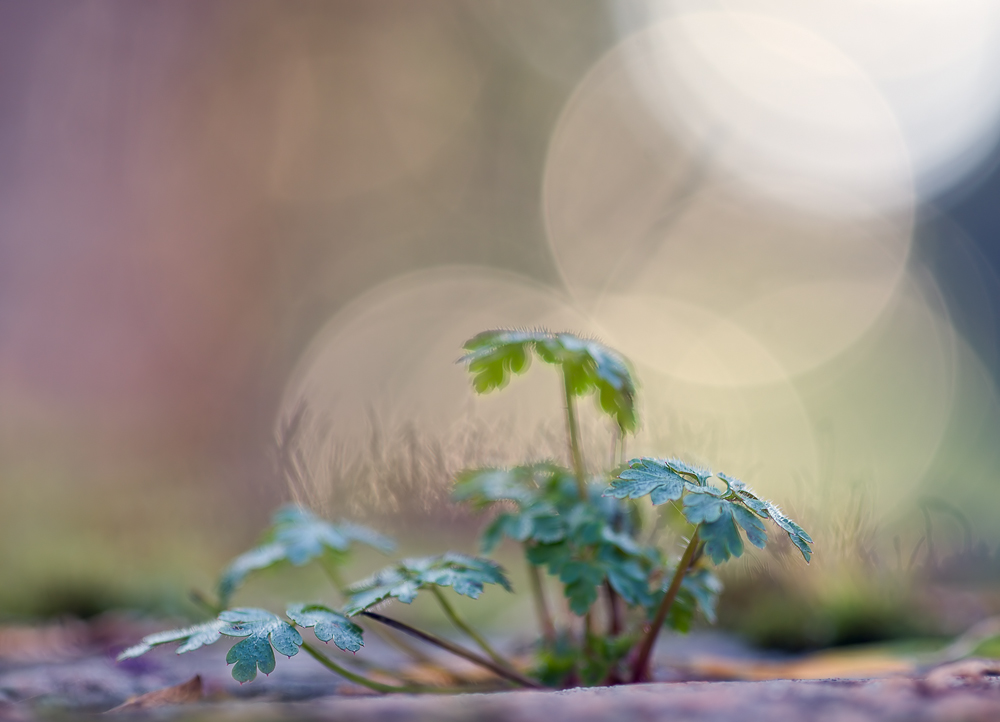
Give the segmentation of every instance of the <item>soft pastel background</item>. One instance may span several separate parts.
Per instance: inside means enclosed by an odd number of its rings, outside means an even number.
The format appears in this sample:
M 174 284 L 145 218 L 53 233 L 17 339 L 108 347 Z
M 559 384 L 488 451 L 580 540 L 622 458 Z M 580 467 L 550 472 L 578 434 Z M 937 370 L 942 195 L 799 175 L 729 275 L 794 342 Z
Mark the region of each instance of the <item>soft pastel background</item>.
M 852 640 L 801 610 L 822 607 L 834 628 L 844 614 L 876 629 L 913 607 L 913 630 L 947 634 L 993 611 L 1000 539 L 998 340 L 1000 193 L 1000 6 L 991 0 L 621 1 L 344 2 L 1 0 L 0 5 L 0 617 L 87 613 L 123 606 L 181 613 L 188 588 L 210 589 L 219 566 L 252 543 L 274 505 L 293 498 L 402 536 L 413 551 L 474 550 L 477 521 L 446 503 L 449 474 L 462 465 L 563 454 L 557 379 L 550 369 L 535 369 L 496 398 L 474 399 L 457 359 L 463 340 L 489 326 L 542 326 L 596 335 L 632 358 L 642 385 L 642 429 L 628 451 L 679 455 L 737 474 L 816 530 L 817 559 L 809 570 L 760 555 L 732 565 L 729 623 L 771 639 L 750 579 L 787 602 L 818 643 Z M 610 435 L 587 403 L 588 463 L 597 470 L 610 456 Z M 293 474 L 278 469 L 275 436 L 295 425 Z M 247 594 L 278 594 L 265 583 Z

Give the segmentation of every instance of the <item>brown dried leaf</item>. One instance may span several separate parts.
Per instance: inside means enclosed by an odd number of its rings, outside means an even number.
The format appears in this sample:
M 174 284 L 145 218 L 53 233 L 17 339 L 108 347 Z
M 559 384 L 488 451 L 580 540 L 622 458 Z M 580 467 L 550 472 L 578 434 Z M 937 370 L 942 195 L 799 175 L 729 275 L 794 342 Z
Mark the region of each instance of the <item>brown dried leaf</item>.
M 130 698 L 122 704 L 108 711 L 107 714 L 118 713 L 129 713 L 172 705 L 185 704 L 200 701 L 203 696 L 203 683 L 200 675 L 197 675 L 183 683 Z

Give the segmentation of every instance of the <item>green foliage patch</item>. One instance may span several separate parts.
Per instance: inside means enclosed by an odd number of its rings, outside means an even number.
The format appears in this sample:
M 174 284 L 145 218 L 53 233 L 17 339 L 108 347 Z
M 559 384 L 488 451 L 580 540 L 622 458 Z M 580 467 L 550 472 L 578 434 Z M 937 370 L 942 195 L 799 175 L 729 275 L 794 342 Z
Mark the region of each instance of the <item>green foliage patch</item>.
M 221 606 L 226 606 L 232 595 L 244 582 L 251 573 L 285 562 L 300 566 L 328 554 L 340 556 L 347 553 L 354 542 L 362 543 L 385 553 L 393 552 L 395 545 L 391 539 L 364 526 L 343 522 L 336 524 L 323 519 L 300 506 L 288 505 L 274 513 L 271 526 L 265 534 L 265 542 L 234 559 L 223 572 L 218 583 L 218 594 Z
M 489 516 L 479 540 L 483 554 L 491 554 L 503 540 L 522 546 L 543 638 L 536 644 L 536 661 L 529 677 L 499 653 L 457 614 L 442 589 L 477 600 L 489 584 L 513 591 L 504 570 L 490 559 L 453 553 L 397 561 L 366 579 L 343 586 L 336 571 L 355 542 L 389 553 L 394 548 L 391 539 L 358 524 L 330 522 L 299 506 L 287 506 L 277 511 L 262 543 L 230 562 L 218 583 L 219 612 L 214 620 L 148 636 L 121 654 L 120 659 L 134 658 L 164 643 L 179 642 L 178 652 L 191 651 L 226 637 L 239 638 L 226 655 L 241 683 L 275 670 L 275 651 L 291 658 L 302 648 L 333 672 L 376 691 L 435 691 L 406 684 L 392 685 L 368 678 L 320 652 L 303 639 L 298 628 L 312 629 L 317 638 L 347 652 L 359 652 L 364 644 L 362 624 L 384 624 L 486 668 L 505 683 L 528 687 L 610 684 L 647 679 L 653 646 L 663 627 L 686 633 L 699 615 L 713 623 L 722 586 L 711 568 L 745 552 L 744 540 L 761 549 L 769 541 L 764 522 L 771 520 L 809 562 L 814 540 L 772 502 L 760 498 L 738 479 L 672 458 L 638 458 L 613 470 L 587 471 L 579 441 L 575 400 L 594 393 L 600 412 L 612 419 L 615 449 L 623 451 L 625 434 L 636 431 L 636 387 L 628 361 L 615 351 L 594 340 L 544 331 L 492 330 L 468 340 L 463 358 L 478 394 L 504 388 L 512 377 L 526 372 L 534 356 L 559 369 L 571 468 L 554 461 L 464 470 L 456 476 L 453 498 Z M 289 605 L 284 618 L 258 608 L 224 609 L 249 575 L 282 562 L 298 566 L 321 559 L 326 562 L 340 605 L 324 602 Z M 475 651 L 414 628 L 383 614 L 381 608 L 395 601 L 410 604 L 425 589 L 437 601 L 445 615 L 480 651 Z M 680 558 L 673 558 L 640 512 L 639 503 L 647 497 L 654 507 L 676 510 L 665 518 L 675 537 L 686 540 Z M 556 617 L 547 598 L 545 579 L 560 588 L 570 614 Z
M 344 611 L 347 616 L 354 616 L 388 599 L 393 598 L 408 604 L 414 600 L 420 590 L 430 587 L 452 587 L 456 593 L 475 599 L 481 595 L 485 584 L 496 584 L 508 591 L 513 591 L 500 566 L 490 560 L 453 553 L 448 553 L 440 556 L 407 559 L 386 568 L 369 578 L 348 587 L 349 598 Z
M 573 396 L 583 396 L 596 391 L 600 408 L 614 419 L 623 431 L 634 431 L 637 421 L 635 402 L 636 388 L 627 362 L 621 355 L 599 342 L 567 333 L 555 333 L 539 330 L 498 330 L 483 331 L 465 343 L 464 348 L 468 353 L 459 360 L 465 363 L 473 375 L 473 386 L 479 394 L 505 387 L 512 376 L 524 373 L 530 365 L 532 352 L 546 363 L 560 366 L 566 387 Z

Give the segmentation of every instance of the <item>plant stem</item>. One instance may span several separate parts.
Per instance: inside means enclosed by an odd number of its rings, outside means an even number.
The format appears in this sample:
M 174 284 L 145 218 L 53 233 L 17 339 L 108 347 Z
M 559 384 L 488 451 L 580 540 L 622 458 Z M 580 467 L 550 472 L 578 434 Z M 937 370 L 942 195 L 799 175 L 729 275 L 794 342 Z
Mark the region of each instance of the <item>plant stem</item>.
M 357 674 L 341 666 L 307 642 L 303 642 L 302 649 L 328 669 L 350 681 L 375 691 L 385 693 L 420 693 L 457 694 L 468 692 L 468 688 L 456 687 L 438 687 L 419 685 L 391 685 L 380 683 Z
M 385 625 L 406 633 L 430 643 L 491 671 L 505 679 L 525 687 L 541 689 L 542 685 L 514 670 L 506 668 L 450 642 L 439 638 L 398 621 L 373 612 L 361 612 L 362 616 L 368 617 Z
M 568 438 L 571 456 L 581 501 L 586 502 L 588 497 L 584 462 L 579 442 L 579 432 L 575 409 L 575 402 L 568 376 L 563 373 L 566 408 L 566 414 Z
M 509 669 L 514 669 L 509 661 L 496 652 L 488 642 L 469 625 L 457 615 L 453 607 L 438 587 L 431 587 L 431 591 L 437 599 L 446 615 L 455 626 L 469 637 L 495 662 L 499 665 Z
M 216 617 L 223 611 L 223 607 L 219 604 L 214 603 L 207 598 L 200 590 L 193 589 L 189 592 L 191 601 L 208 613 L 212 618 Z
M 620 611 L 618 601 L 618 595 L 608 580 L 604 582 L 607 593 L 609 636 L 618 636 L 622 630 Z
M 321 560 L 320 566 L 323 570 L 340 596 L 345 599 L 349 596 L 346 590 L 346 585 L 338 572 L 325 561 Z
M 640 682 L 648 678 L 649 672 L 649 663 L 653 648 L 670 609 L 676 598 L 686 573 L 690 566 L 699 542 L 700 524 L 695 530 L 679 562 L 670 585 L 658 608 L 654 621 L 642 641 L 641 647 L 633 667 L 632 682 Z
M 433 660 L 427 655 L 407 642 L 389 630 L 375 626 L 371 631 L 382 640 L 395 647 L 419 663 L 428 664 L 433 664 Z M 342 577 L 327 563 L 321 561 L 320 566 L 323 570 L 342 599 L 346 600 L 350 596 Z
M 528 562 L 529 578 L 539 623 L 543 637 L 548 643 L 554 643 L 556 638 L 556 631 L 544 594 L 541 575 L 538 567 Z

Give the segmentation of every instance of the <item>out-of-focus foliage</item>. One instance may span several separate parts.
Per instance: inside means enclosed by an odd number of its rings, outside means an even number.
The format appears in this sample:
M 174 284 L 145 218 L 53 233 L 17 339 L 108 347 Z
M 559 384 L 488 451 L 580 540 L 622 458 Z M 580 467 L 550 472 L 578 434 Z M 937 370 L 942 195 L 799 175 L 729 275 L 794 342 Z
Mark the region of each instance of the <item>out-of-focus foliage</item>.
M 250 573 L 271 567 L 281 562 L 288 562 L 299 567 L 326 554 L 342 557 L 349 551 L 352 542 L 360 542 L 386 553 L 394 550 L 395 544 L 391 539 L 364 526 L 348 522 L 332 523 L 317 516 L 301 506 L 289 505 L 278 510 L 274 515 L 271 526 L 265 533 L 265 540 L 263 544 L 240 555 L 229 564 L 220 577 L 218 587 L 220 606 L 226 607 L 232 595 Z
M 351 585 L 347 590 L 350 595 L 344 611 L 347 616 L 354 616 L 389 598 L 394 598 L 407 604 L 412 602 L 420 590 L 431 587 L 451 587 L 456 593 L 475 599 L 481 595 L 485 584 L 496 584 L 508 591 L 512 591 L 511 586 L 500 566 L 490 560 L 453 553 L 437 556 L 408 559 L 387 567 L 369 578 Z
M 118 660 L 135 658 L 162 644 L 179 641 L 184 643 L 177 650 L 178 654 L 192 651 L 206 645 L 214 644 L 224 636 L 245 638 L 232 646 L 227 655 L 227 663 L 234 665 L 232 672 L 233 677 L 240 682 L 252 681 L 256 676 L 258 669 L 265 674 L 270 674 L 275 668 L 274 650 L 288 657 L 295 656 L 303 642 L 300 634 L 286 621 L 266 610 L 254 608 L 238 608 L 221 612 L 217 619 L 190 627 L 148 635 L 138 644 L 119 654 Z
M 363 645 L 363 630 L 343 615 L 322 604 L 300 604 L 291 606 L 285 611 L 288 618 L 300 627 L 313 629 L 317 638 L 325 642 L 333 641 L 336 646 L 345 651 L 356 652 L 360 650 Z
M 560 366 L 568 389 L 573 395 L 583 396 L 597 391 L 599 407 L 614 420 L 624 432 L 634 431 L 637 422 L 635 406 L 635 386 L 628 363 L 619 353 L 594 340 L 586 339 L 567 333 L 552 333 L 544 331 L 501 330 L 484 331 L 465 343 L 466 354 L 460 359 L 474 376 L 473 385 L 478 394 L 505 387 L 512 376 L 524 373 L 529 366 L 532 352 L 546 363 Z
M 705 550 L 716 565 L 742 555 L 744 547 L 738 528 L 743 530 L 751 544 L 763 549 L 768 541 L 761 519 L 770 519 L 785 532 L 809 563 L 813 540 L 797 523 L 790 519 L 772 502 L 759 498 L 740 480 L 722 473 L 714 475 L 726 486 L 723 490 L 709 484 L 713 472 L 689 466 L 675 459 L 657 459 L 644 458 L 631 461 L 628 468 L 620 473 L 605 493 L 616 498 L 638 498 L 649 495 L 654 505 L 683 499 L 684 513 L 689 522 L 699 526 L 701 536 L 706 543 Z

